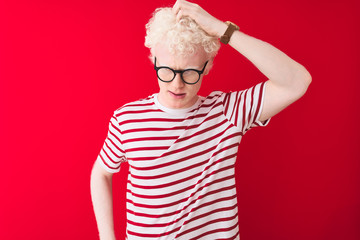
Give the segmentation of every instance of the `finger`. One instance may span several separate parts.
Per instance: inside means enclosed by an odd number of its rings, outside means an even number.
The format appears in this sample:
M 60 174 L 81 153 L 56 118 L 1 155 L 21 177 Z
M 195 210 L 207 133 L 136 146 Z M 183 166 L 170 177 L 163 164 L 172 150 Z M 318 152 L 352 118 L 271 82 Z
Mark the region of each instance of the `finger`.
M 172 10 L 175 15 L 177 15 L 181 8 L 181 0 L 177 0 L 174 5 L 172 9 Z
M 178 11 L 178 1 L 176 1 L 172 8 L 172 12 L 176 15 Z
M 176 22 L 179 22 L 183 15 L 183 11 L 180 9 L 177 14 L 176 17 Z
M 182 0 L 177 0 L 172 9 L 173 12 L 176 16 L 180 10 L 188 9 L 189 7 L 189 5 L 190 3 L 186 1 Z

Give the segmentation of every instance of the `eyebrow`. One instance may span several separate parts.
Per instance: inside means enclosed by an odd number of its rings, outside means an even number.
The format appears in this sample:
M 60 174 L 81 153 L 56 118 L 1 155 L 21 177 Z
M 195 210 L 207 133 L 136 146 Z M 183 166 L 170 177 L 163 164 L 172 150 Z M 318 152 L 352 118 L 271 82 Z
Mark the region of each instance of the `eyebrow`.
M 198 69 L 202 67 L 200 66 L 189 66 L 186 68 L 180 69 L 176 69 L 169 66 L 160 64 L 159 60 L 158 59 L 157 57 L 156 60 L 158 67 L 168 67 L 175 70 L 183 70 L 190 69 L 194 69 L 198 70 Z

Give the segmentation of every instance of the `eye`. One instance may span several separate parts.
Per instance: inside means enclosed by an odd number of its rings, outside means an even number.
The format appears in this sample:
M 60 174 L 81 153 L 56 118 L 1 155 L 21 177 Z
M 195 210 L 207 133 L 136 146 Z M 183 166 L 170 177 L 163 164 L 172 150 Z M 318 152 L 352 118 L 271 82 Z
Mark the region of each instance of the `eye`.
M 158 72 L 158 76 L 161 80 L 166 81 L 171 81 L 174 77 L 174 72 L 168 68 L 164 67 L 163 68 L 159 68 L 157 74 Z
M 185 82 L 190 83 L 194 83 L 198 81 L 200 76 L 199 77 L 199 73 L 197 71 L 193 70 L 189 69 L 191 70 L 185 70 L 182 75 L 183 78 Z

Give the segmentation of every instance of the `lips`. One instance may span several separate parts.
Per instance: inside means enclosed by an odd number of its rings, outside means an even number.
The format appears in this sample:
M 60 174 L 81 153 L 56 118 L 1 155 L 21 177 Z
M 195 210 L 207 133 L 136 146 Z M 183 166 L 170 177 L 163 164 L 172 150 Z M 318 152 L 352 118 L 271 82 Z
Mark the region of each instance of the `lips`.
M 179 99 L 184 98 L 186 94 L 187 93 L 175 93 L 171 91 L 168 91 L 172 97 Z

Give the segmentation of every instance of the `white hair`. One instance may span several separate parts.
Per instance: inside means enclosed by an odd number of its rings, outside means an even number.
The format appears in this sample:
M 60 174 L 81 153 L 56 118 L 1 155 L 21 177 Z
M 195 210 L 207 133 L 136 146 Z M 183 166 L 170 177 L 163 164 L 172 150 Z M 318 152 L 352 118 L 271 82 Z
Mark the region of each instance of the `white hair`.
M 179 22 L 176 22 L 176 17 L 171 8 L 167 7 L 168 8 L 157 8 L 154 12 L 152 17 L 146 25 L 146 29 L 145 46 L 152 50 L 157 43 L 162 43 L 167 45 L 171 54 L 183 56 L 188 56 L 194 54 L 202 47 L 204 51 L 212 57 L 215 57 L 220 47 L 220 44 L 218 38 L 207 34 L 194 20 L 186 16 L 181 18 Z

